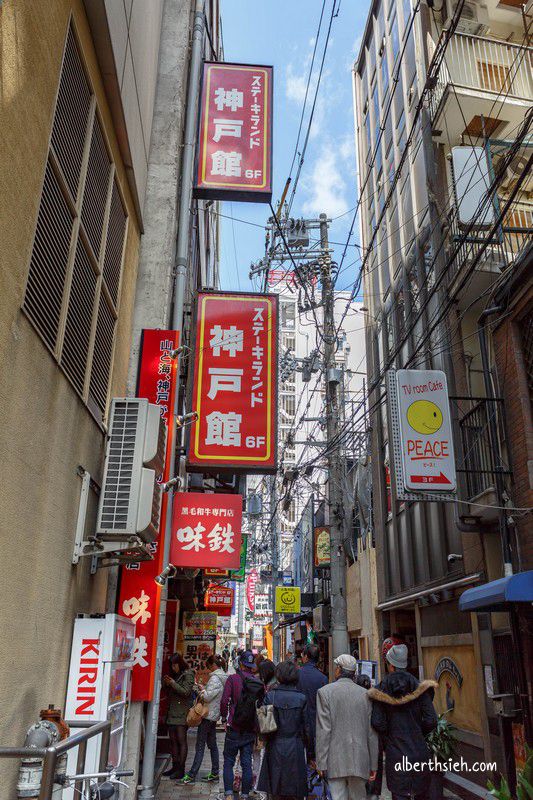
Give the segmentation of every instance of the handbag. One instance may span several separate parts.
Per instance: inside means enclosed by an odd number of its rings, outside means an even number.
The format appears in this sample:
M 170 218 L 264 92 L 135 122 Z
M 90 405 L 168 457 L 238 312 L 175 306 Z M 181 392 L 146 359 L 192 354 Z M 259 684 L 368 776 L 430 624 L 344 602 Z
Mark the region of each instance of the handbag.
M 276 732 L 278 728 L 274 710 L 275 708 L 273 704 L 266 705 L 257 706 L 257 718 L 259 733 L 263 735 L 271 734 Z
M 195 727 L 199 726 L 201 722 L 207 715 L 209 711 L 209 705 L 201 700 L 197 700 L 188 712 L 186 720 L 188 727 Z

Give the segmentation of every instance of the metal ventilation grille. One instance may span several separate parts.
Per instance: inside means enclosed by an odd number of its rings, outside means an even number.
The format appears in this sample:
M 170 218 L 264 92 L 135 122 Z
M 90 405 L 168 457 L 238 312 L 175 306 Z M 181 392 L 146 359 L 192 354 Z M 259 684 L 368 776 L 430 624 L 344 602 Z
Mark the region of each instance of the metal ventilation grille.
M 50 145 L 23 308 L 76 390 L 98 420 L 103 421 L 106 412 L 119 300 L 121 272 L 128 216 L 123 204 L 96 105 L 73 30 L 68 29 Z
M 52 133 L 51 143 L 73 199 L 76 200 L 81 170 L 87 126 L 91 104 L 91 91 L 77 49 L 73 30 L 69 29 L 66 46 Z
M 103 269 L 104 280 L 109 291 L 113 303 L 117 306 L 121 270 L 126 221 L 126 216 L 116 182 L 113 183 L 111 202 Z
M 115 401 L 106 461 L 106 475 L 103 498 L 101 504 L 99 527 L 108 531 L 122 532 L 128 528 L 128 516 L 132 487 L 136 440 L 139 418 L 139 402 Z
M 99 306 L 89 390 L 89 394 L 103 414 L 106 408 L 114 335 L 116 320 L 102 293 L 99 302 Z
M 84 191 L 81 219 L 97 260 L 99 257 L 109 183 L 109 176 L 111 165 L 104 139 L 98 119 L 95 117 L 90 147 L 86 181 Z
M 79 393 L 83 394 L 88 353 L 89 351 L 97 277 L 81 239 L 79 239 L 76 249 L 66 322 L 64 344 L 61 359 L 61 364 L 67 374 L 71 379 Z
M 73 218 L 50 163 L 47 163 L 46 170 L 28 279 L 23 306 L 50 349 L 55 350 L 61 312 L 64 288 L 69 256 L 73 222 Z

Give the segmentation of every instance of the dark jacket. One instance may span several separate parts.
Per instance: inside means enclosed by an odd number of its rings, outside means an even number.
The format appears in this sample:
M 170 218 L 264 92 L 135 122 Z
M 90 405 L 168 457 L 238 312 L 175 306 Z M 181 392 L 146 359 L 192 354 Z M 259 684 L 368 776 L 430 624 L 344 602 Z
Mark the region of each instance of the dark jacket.
M 276 720 L 278 727 L 277 731 L 267 737 L 265 753 L 257 786 L 258 791 L 265 792 L 271 795 L 285 795 L 295 797 L 305 797 L 308 793 L 307 772 L 305 752 L 305 745 L 307 737 L 306 724 L 306 699 L 302 693 L 287 685 L 281 685 L 265 694 L 264 705 L 274 705 Z
M 430 771 L 396 770 L 395 764 L 402 762 L 402 757 L 407 757 L 411 763 L 417 762 L 421 763 L 429 761 L 430 753 L 424 737 L 437 726 L 437 716 L 433 705 L 434 689 L 438 684 L 430 679 L 420 682 L 407 671 L 399 670 L 388 674 L 378 686 L 369 690 L 368 695 L 373 702 L 371 721 L 372 725 L 382 736 L 385 754 L 387 785 L 392 794 L 421 794 L 427 790 L 430 778 Z
M 182 672 L 172 680 L 167 689 L 170 695 L 170 700 L 166 718 L 166 723 L 172 725 L 186 725 L 187 714 L 193 703 L 193 691 L 195 679 L 195 672 L 191 669 L 187 669 Z
M 228 726 L 234 730 L 239 731 L 238 726 L 233 724 L 233 718 L 235 710 L 243 688 L 243 678 L 260 681 L 255 674 L 250 670 L 241 668 L 227 678 L 221 698 L 220 709 L 221 717 L 223 722 L 227 722 Z
M 307 729 L 309 733 L 309 749 L 308 754 L 310 758 L 314 758 L 315 753 L 316 731 L 316 699 L 318 690 L 328 683 L 327 677 L 311 662 L 306 662 L 299 671 L 297 689 L 305 695 L 306 699 L 306 719 Z

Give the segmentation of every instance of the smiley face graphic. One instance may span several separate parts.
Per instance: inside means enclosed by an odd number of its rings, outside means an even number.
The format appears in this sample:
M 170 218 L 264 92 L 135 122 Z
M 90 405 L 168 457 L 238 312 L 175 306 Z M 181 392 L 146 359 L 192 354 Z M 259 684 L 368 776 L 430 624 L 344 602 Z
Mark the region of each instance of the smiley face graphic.
M 414 402 L 408 407 L 407 414 L 407 419 L 410 426 L 418 433 L 427 435 L 436 433 L 440 428 L 443 422 L 443 416 L 439 407 L 433 402 L 426 400 L 419 400 Z

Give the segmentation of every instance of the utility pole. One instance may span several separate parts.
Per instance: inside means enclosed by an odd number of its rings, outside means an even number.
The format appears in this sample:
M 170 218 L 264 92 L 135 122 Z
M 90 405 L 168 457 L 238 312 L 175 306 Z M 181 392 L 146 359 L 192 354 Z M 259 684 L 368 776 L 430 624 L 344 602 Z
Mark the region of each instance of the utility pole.
M 339 387 L 343 372 L 335 367 L 336 337 L 334 311 L 334 294 L 331 273 L 331 260 L 328 243 L 328 230 L 327 215 L 320 214 L 320 223 L 322 290 L 322 300 L 324 323 L 324 365 L 325 369 L 328 469 L 328 522 L 330 529 L 331 553 L 331 598 L 332 654 L 334 658 L 343 653 L 349 653 L 349 642 L 347 626 L 346 583 L 346 563 L 344 549 L 344 520 L 342 490 L 344 483 L 344 466 L 341 455 L 340 432 L 341 411 Z
M 279 551 L 277 515 L 278 502 L 277 495 L 277 476 L 273 475 L 270 480 L 270 521 L 272 536 L 272 566 L 271 589 L 271 596 L 273 627 L 273 661 L 277 664 L 280 660 L 280 632 L 278 627 L 279 617 L 275 610 L 275 598 L 279 569 Z

